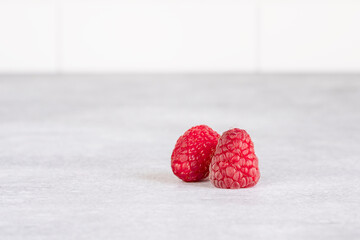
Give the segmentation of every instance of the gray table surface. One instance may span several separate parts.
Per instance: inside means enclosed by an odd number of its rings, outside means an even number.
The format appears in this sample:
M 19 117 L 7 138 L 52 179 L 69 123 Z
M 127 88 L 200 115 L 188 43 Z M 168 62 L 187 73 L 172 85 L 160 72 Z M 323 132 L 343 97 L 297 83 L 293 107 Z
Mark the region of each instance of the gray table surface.
M 0 76 L 0 239 L 208 239 L 360 239 L 360 75 L 271 75 L 267 76 L 235 75 L 146 75 Z M 220 133 L 234 127 L 246 129 L 252 137 L 259 160 L 261 179 L 254 188 L 235 190 L 216 189 L 209 181 L 185 184 L 173 175 L 170 168 L 170 156 L 177 138 L 188 128 L 198 124 L 207 124 Z

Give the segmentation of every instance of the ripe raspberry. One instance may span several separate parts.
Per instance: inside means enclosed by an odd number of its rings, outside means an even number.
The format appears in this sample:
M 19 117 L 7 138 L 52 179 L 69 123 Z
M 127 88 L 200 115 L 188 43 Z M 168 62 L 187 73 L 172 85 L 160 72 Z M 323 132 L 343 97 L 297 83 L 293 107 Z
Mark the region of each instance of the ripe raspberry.
M 207 177 L 209 173 L 209 166 L 218 141 L 220 135 L 209 127 L 205 125 L 200 125 L 191 128 L 184 133 L 178 140 L 172 153 L 171 160 L 171 164 L 172 170 L 174 174 L 185 182 L 189 182 L 198 181 Z
M 230 188 L 234 189 L 252 187 L 258 182 L 260 175 L 257 158 L 254 151 L 254 146 L 248 133 L 244 130 L 235 128 L 225 132 L 220 138 L 211 162 L 210 171 L 210 175 L 209 177 L 214 186 L 220 188 Z

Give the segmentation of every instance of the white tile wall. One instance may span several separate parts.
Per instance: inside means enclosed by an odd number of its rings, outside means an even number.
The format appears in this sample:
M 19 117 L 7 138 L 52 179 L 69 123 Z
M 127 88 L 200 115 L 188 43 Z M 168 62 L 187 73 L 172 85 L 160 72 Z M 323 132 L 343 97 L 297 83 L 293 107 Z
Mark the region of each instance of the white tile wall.
M 150 0 L 0 0 L 0 73 L 49 72 L 53 73 L 96 72 L 260 72 L 360 72 L 360 2 L 356 0 Z
M 0 0 L 0 73 L 27 72 L 56 72 L 57 68 L 56 45 L 56 25 L 55 18 L 56 12 L 54 2 L 50 0 Z
M 260 16 L 260 48 L 261 58 L 260 70 L 264 72 L 354 72 L 360 71 L 360 1 L 348 0 L 262 0 Z
M 63 23 L 62 27 L 63 39 L 63 70 L 67 72 L 90 71 L 94 72 L 117 71 L 175 72 L 222 71 L 253 71 L 255 66 L 255 4 L 250 0 L 171 0 L 164 1 L 158 0 L 146 1 L 142 0 L 112 1 L 95 0 L 84 4 L 84 0 L 72 0 L 63 5 Z

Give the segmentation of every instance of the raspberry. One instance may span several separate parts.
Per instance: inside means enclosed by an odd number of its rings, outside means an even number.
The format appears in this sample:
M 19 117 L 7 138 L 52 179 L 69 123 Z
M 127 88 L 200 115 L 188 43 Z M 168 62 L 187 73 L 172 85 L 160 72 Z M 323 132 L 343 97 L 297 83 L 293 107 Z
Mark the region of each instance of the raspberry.
M 171 156 L 171 164 L 172 170 L 175 175 L 181 179 L 186 182 L 190 182 L 199 181 L 205 178 L 209 175 L 209 166 L 217 144 L 220 135 L 209 127 L 205 125 L 200 125 L 191 128 L 184 133 L 177 141 L 174 149 Z
M 235 128 L 225 132 L 220 138 L 211 162 L 210 171 L 210 175 L 209 177 L 214 186 L 220 188 L 230 188 L 234 189 L 252 187 L 258 182 L 260 175 L 257 158 L 254 151 L 254 146 L 248 133 L 244 130 Z

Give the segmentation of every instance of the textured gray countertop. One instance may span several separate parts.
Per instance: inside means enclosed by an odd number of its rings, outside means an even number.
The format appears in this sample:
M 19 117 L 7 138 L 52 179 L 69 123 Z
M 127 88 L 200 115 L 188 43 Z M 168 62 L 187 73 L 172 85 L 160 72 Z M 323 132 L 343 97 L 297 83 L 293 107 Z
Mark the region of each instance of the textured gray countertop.
M 289 75 L 277 76 L 218 75 L 142 75 L 80 76 L 0 76 L 0 239 L 202 239 L 360 239 L 360 76 Z M 245 128 L 253 139 L 261 173 L 260 182 L 254 188 L 235 190 L 216 189 L 209 181 L 185 184 L 173 175 L 170 168 L 170 155 L 178 137 L 190 127 L 199 124 L 207 124 L 220 133 L 232 127 Z

